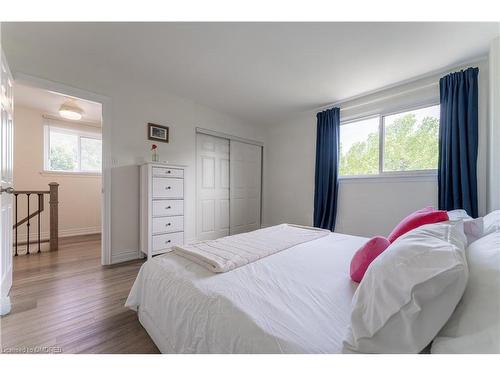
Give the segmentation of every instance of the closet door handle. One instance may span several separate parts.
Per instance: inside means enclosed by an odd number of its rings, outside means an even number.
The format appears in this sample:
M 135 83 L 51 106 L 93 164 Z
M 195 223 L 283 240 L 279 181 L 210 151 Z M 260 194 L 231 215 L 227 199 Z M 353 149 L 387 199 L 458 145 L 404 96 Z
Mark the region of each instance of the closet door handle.
M 170 223 L 166 223 L 166 226 L 170 226 L 172 224 Z
M 171 188 L 171 186 L 169 186 L 165 187 L 166 190 L 170 190 Z
M 167 240 L 166 242 L 165 240 L 165 244 L 167 244 L 171 242 L 171 240 Z
M 167 206 L 167 207 L 164 208 L 166 209 L 171 209 L 171 206 Z

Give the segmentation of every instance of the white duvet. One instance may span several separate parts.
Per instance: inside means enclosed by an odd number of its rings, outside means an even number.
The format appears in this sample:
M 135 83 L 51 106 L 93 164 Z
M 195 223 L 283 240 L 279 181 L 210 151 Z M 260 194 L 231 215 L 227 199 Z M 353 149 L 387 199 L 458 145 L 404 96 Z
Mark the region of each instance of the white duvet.
M 366 242 L 366 238 L 333 233 L 324 237 L 301 244 L 225 273 L 215 274 L 187 259 L 171 253 L 156 257 L 143 264 L 125 305 L 138 311 L 140 320 L 161 351 L 165 353 L 339 353 L 342 348 L 342 341 L 350 320 L 351 300 L 357 285 L 349 278 L 349 264 L 354 252 Z

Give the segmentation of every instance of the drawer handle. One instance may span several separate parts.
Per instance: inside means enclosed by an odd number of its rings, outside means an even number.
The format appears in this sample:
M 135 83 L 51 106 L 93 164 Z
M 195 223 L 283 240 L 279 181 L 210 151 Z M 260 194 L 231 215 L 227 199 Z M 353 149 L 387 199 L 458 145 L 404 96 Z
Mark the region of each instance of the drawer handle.
M 166 226 L 170 226 L 172 224 L 170 223 L 166 223 Z
M 166 173 L 169 174 L 172 172 L 169 170 L 167 170 Z
M 171 189 L 171 186 L 168 186 L 164 188 L 167 190 Z
M 167 206 L 167 207 L 164 208 L 166 209 L 171 209 L 171 206 Z
M 166 242 L 165 240 L 165 244 L 167 244 L 171 242 L 171 240 L 167 240 Z

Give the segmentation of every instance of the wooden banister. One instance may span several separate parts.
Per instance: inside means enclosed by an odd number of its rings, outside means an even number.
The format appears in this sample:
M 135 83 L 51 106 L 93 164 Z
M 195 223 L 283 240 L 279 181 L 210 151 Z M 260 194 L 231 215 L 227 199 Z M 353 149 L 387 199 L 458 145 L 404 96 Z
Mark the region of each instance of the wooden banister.
M 50 194 L 50 191 L 48 190 L 44 191 L 40 190 L 15 190 L 14 189 L 13 194 L 31 194 L 35 195 L 42 194 Z
M 13 229 L 15 229 L 25 223 L 32 219 L 34 217 L 40 214 L 43 210 L 43 206 L 42 205 L 42 209 L 31 213 L 31 214 L 27 216 L 13 225 Z M 42 201 L 43 203 L 43 200 Z
M 38 253 L 41 252 L 40 243 L 50 242 L 50 251 L 58 250 L 58 188 L 59 184 L 55 182 L 51 182 L 49 185 L 49 190 L 14 190 L 13 194 L 15 198 L 15 222 L 13 226 L 13 229 L 15 233 L 15 240 L 14 244 L 16 257 L 18 254 L 18 246 L 26 245 L 26 254 L 30 255 L 30 244 L 38 244 Z M 49 239 L 43 240 L 41 238 L 41 214 L 44 210 L 44 195 L 49 195 L 49 201 L 50 211 L 49 220 L 50 230 Z M 25 195 L 27 204 L 27 216 L 20 220 L 18 220 L 18 195 Z M 38 237 L 36 241 L 30 241 L 30 221 L 36 217 L 37 219 L 37 225 L 38 229 L 37 233 Z M 24 224 L 26 225 L 26 241 L 20 242 L 18 239 L 18 227 Z M 38 197 L 38 206 L 35 212 L 31 212 L 30 207 L 30 196 L 35 195 Z
M 50 250 L 54 251 L 58 250 L 58 188 L 59 184 L 55 182 L 49 183 L 50 193 L 49 203 L 50 211 Z

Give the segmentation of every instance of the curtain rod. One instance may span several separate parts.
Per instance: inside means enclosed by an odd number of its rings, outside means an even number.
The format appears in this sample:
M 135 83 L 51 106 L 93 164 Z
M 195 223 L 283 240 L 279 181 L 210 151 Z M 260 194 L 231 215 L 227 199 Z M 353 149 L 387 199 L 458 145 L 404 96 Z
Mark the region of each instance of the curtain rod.
M 460 69 L 466 66 L 482 62 L 487 61 L 488 57 L 487 55 L 483 55 L 483 56 L 457 64 L 450 65 L 446 67 L 430 72 L 405 80 L 373 90 L 356 95 L 319 107 L 312 109 L 312 111 L 320 111 L 335 107 L 339 107 L 344 103 L 346 103 L 368 96 L 372 95 L 401 86 L 419 81 L 436 75 L 443 74 L 455 69 Z M 373 100 L 369 102 L 366 102 L 345 107 L 340 107 L 341 110 L 347 110 L 393 97 L 403 95 L 406 93 L 416 91 L 439 84 L 439 80 L 425 85 L 419 86 L 401 93 L 390 94 Z
M 339 108 L 342 110 L 347 110 L 355 108 L 364 106 L 389 99 L 395 97 L 407 94 L 416 91 L 422 90 L 429 87 L 438 86 L 439 82 L 433 82 L 426 85 L 419 86 L 412 89 L 405 90 L 404 92 L 393 93 L 393 94 L 382 96 L 369 101 L 365 101 L 361 103 L 353 104 L 349 106 L 345 106 Z M 351 99 L 354 100 L 356 99 Z

